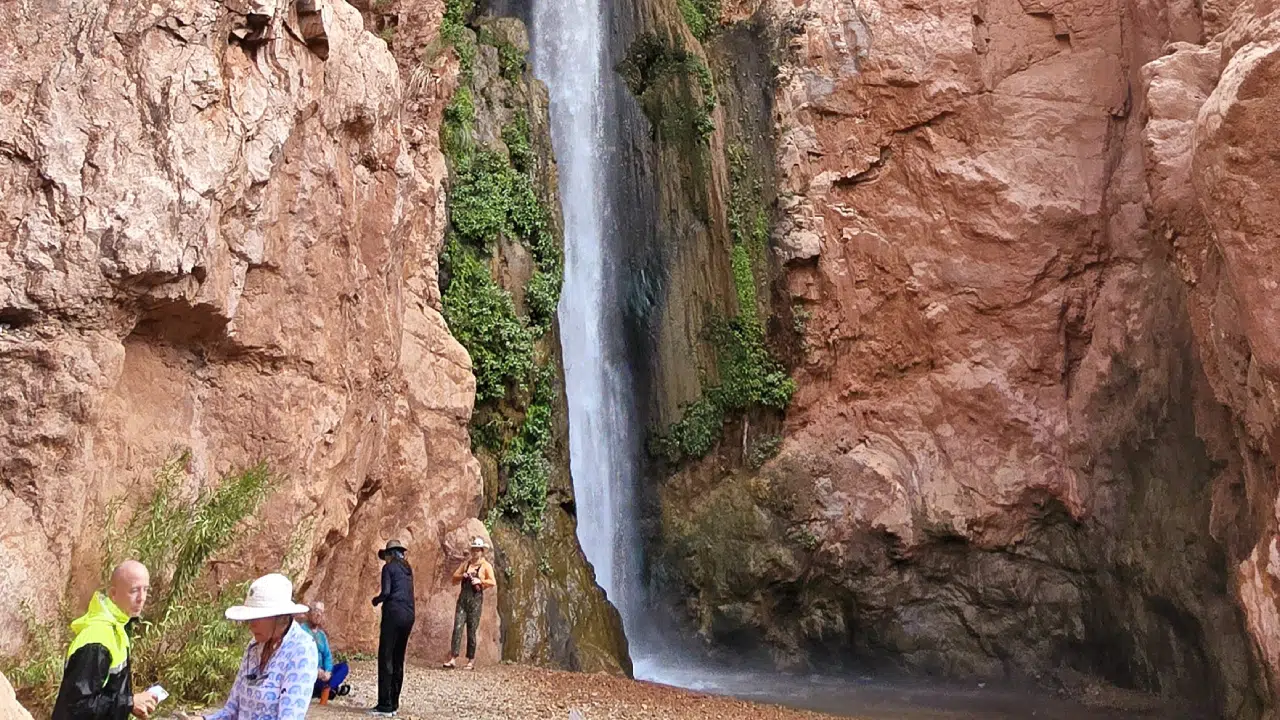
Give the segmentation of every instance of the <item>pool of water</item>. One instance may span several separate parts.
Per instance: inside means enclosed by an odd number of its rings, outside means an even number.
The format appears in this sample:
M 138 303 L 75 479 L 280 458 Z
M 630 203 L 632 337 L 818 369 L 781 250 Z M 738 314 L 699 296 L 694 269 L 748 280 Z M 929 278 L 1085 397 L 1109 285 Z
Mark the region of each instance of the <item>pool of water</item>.
M 636 678 L 710 694 L 725 695 L 742 699 L 871 720 L 1078 720 L 1174 720 L 1175 715 L 1131 710 L 1101 710 L 1049 696 L 979 685 L 896 681 L 888 682 L 867 677 L 837 677 L 814 675 L 796 675 L 676 665 L 648 658 L 638 658 L 634 660 Z

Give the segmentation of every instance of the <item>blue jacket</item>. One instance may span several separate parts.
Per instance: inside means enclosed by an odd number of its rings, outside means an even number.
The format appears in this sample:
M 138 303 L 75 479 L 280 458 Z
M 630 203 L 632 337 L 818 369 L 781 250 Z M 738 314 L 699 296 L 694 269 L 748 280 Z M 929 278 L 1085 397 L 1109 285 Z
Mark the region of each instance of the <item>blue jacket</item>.
M 327 635 L 322 629 L 312 627 L 305 623 L 301 625 L 310 633 L 314 640 L 318 650 L 319 656 L 319 664 L 318 668 L 326 672 L 332 672 L 333 668 L 333 659 Z

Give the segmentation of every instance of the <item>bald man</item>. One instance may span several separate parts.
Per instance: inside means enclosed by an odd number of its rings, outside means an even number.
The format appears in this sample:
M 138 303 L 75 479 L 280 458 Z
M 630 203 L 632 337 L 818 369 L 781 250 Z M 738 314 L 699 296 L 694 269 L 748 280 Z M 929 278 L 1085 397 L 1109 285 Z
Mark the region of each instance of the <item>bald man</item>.
M 113 570 L 107 593 L 95 592 L 85 615 L 72 622 L 71 628 L 76 635 L 68 651 L 64 672 L 51 720 L 126 720 L 131 715 L 146 720 L 155 709 L 158 700 L 149 693 L 132 693 L 129 653 L 133 625 L 145 605 L 150 588 L 148 568 L 130 559 Z

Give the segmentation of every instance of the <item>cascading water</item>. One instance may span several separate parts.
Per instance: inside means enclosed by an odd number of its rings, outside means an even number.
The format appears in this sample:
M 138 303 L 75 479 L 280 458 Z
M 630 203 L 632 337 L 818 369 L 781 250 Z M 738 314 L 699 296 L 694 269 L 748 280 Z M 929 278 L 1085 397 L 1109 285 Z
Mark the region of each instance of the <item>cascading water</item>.
M 621 312 L 611 253 L 607 163 L 609 155 L 605 129 L 606 54 L 602 0 L 535 0 L 533 5 L 534 73 L 549 86 L 552 139 L 558 166 L 566 245 L 565 277 L 559 314 L 569 413 L 571 470 L 576 498 L 579 541 L 595 569 L 598 582 L 621 613 L 627 635 L 635 649 L 640 598 L 639 539 L 634 498 L 637 469 L 637 435 L 630 373 L 619 335 Z

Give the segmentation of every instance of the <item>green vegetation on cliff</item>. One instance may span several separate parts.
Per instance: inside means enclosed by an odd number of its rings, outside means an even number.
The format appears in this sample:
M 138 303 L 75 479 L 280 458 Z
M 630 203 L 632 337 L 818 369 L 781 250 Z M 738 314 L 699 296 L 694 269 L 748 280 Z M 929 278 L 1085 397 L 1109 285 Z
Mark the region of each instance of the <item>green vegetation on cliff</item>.
M 795 384 L 781 364 L 772 358 L 765 346 L 763 330 L 757 322 L 740 317 L 729 320 L 716 319 L 709 330 L 710 341 L 716 349 L 717 368 L 720 375 L 720 384 L 704 388 L 700 398 L 684 406 L 681 419 L 670 427 L 665 435 L 654 436 L 652 449 L 675 463 L 685 457 L 696 458 L 704 456 L 713 449 L 721 437 L 724 423 L 730 414 L 758 408 L 781 410 L 787 406 L 795 389 Z
M 677 0 L 680 11 L 691 33 L 700 40 L 706 39 L 713 29 L 720 22 L 721 8 L 720 0 Z
M 522 107 L 506 108 L 511 114 L 501 129 L 501 143 L 479 148 L 475 142 L 477 122 L 491 120 L 477 117 L 476 101 L 486 89 L 475 85 L 477 75 L 467 72 L 444 114 L 440 140 L 450 168 L 448 240 L 442 258 L 443 313 L 451 331 L 470 353 L 477 382 L 477 403 L 472 430 L 474 451 L 492 454 L 504 482 L 492 507 L 492 517 L 508 517 L 526 532 L 536 534 L 541 530 L 553 465 L 550 457 L 555 368 L 539 345 L 552 326 L 563 280 L 563 252 L 551 212 L 544 203 L 537 154 L 533 145 L 528 111 Z M 479 28 L 479 52 L 493 62 L 492 48 L 497 50 L 498 77 L 492 81 L 506 85 L 505 98 L 522 98 L 526 62 L 515 46 L 489 27 Z M 526 247 L 533 262 L 521 303 L 501 284 L 498 267 L 503 266 L 504 240 Z M 465 21 L 470 3 L 451 3 L 448 12 Z M 457 37 L 472 37 L 471 29 L 459 25 Z
M 517 111 L 512 121 L 503 126 L 502 139 L 507 148 L 510 159 L 515 169 L 522 173 L 532 173 L 535 168 L 535 156 L 531 146 L 530 129 L 528 114 L 523 111 Z
M 486 149 L 461 156 L 453 169 L 453 183 L 449 199 L 451 229 L 464 241 L 492 250 L 500 236 L 518 238 L 537 254 L 540 249 L 544 252 L 548 227 L 546 210 L 539 199 L 532 180 L 528 174 L 517 171 L 509 157 Z
M 463 245 L 457 235 L 450 237 L 441 261 L 448 267 L 449 281 L 442 300 L 444 316 L 454 337 L 467 349 L 471 357 L 477 384 L 477 403 L 503 400 L 510 390 L 520 391 L 526 387 L 534 366 L 533 334 L 517 315 L 511 295 L 493 280 L 487 260 L 476 248 Z
M 763 281 L 765 258 L 769 237 L 768 216 L 761 200 L 762 182 L 750 173 L 747 160 L 749 151 L 740 144 L 729 147 L 727 154 L 731 185 L 731 192 L 727 213 L 727 221 L 732 242 L 731 263 L 739 307 L 739 317 L 759 325 L 757 282 Z
M 525 411 L 525 418 L 517 434 L 506 445 L 501 460 L 508 477 L 507 490 L 497 504 L 500 513 L 521 520 L 522 528 L 527 532 L 536 533 L 541 529 L 551 467 L 547 454 L 551 447 L 552 435 L 552 413 L 554 368 L 547 366 L 537 368 L 532 397 Z
M 440 27 L 440 36 L 447 41 L 456 45 L 466 34 L 466 24 L 474 10 L 475 0 L 445 0 L 445 10 Z
M 668 136 L 678 141 L 694 141 L 704 145 L 715 131 L 715 124 L 712 115 L 718 103 L 712 72 L 703 59 L 680 44 L 650 32 L 640 35 L 631 45 L 626 56 L 617 68 L 625 80 L 631 93 L 639 100 L 642 109 L 659 137 Z
M 784 410 L 796 388 L 785 368 L 767 350 L 765 329 L 760 317 L 758 285 L 765 277 L 765 255 L 768 243 L 768 219 L 761 197 L 761 182 L 749 172 L 746 149 L 735 145 L 727 153 L 731 184 L 730 202 L 726 212 L 732 242 L 730 259 L 739 314 L 731 319 L 714 319 L 707 330 L 708 339 L 715 350 L 719 384 L 704 388 L 702 396 L 682 408 L 682 417 L 663 434 L 653 438 L 652 449 L 674 462 L 704 456 L 714 448 L 721 437 L 724 423 L 732 413 L 746 412 L 756 408 Z
M 228 584 L 219 589 L 204 581 L 211 562 L 231 552 L 277 481 L 264 464 L 224 477 L 217 486 L 192 497 L 184 490 L 191 484 L 187 471 L 190 455 L 183 453 L 160 468 L 155 477 L 156 486 L 147 502 L 126 519 L 121 517 L 123 500 L 113 501 L 108 508 L 101 580 L 107 582 L 111 569 L 124 558 L 137 558 L 151 571 L 152 587 L 145 621 L 139 626 L 131 652 L 134 677 L 162 684 L 177 702 L 207 704 L 222 698 L 233 680 L 249 638 L 246 625 L 226 621 L 222 613 L 227 606 L 243 599 L 244 585 Z M 35 711 L 49 711 L 55 699 L 70 638 L 67 625 L 84 609 L 65 607 L 54 624 L 39 623 L 28 613 L 30 642 L 21 659 L 2 668 L 18 690 L 20 699 Z

